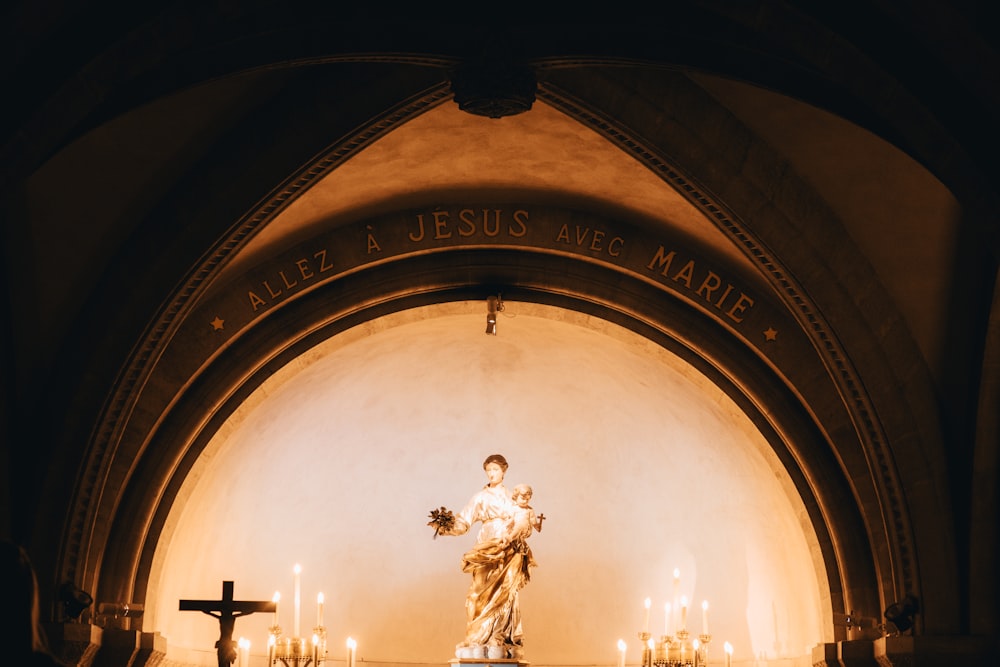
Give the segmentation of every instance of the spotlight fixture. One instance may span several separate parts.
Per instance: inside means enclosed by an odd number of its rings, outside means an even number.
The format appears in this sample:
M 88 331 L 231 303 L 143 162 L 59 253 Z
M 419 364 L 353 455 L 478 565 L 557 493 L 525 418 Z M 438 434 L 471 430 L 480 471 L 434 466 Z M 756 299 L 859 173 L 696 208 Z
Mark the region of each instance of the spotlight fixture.
M 896 628 L 899 633 L 905 633 L 913 626 L 915 614 L 919 611 L 919 604 L 917 599 L 911 595 L 907 595 L 901 600 L 892 604 L 885 610 L 884 615 L 887 620 Z
M 489 296 L 487 300 L 487 319 L 486 334 L 495 336 L 497 332 L 497 313 L 503 310 L 504 306 L 500 295 L 495 296 Z

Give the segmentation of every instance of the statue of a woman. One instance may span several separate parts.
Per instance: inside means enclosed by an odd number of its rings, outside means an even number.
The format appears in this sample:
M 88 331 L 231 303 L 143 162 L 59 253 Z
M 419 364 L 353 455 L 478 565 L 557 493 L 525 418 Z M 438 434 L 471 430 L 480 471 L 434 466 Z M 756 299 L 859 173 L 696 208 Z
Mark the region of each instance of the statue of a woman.
M 508 465 L 503 455 L 493 454 L 483 464 L 488 483 L 472 497 L 464 509 L 454 516 L 454 521 L 437 532 L 443 535 L 463 535 L 476 521 L 482 524 L 474 547 L 463 555 L 462 570 L 473 576 L 466 600 L 467 618 L 466 638 L 457 647 L 456 654 L 461 658 L 519 659 L 523 657 L 522 625 L 518 599 L 519 590 L 529 581 L 529 568 L 535 564 L 525 539 L 526 535 L 514 519 L 522 510 L 513 500 L 503 481 Z

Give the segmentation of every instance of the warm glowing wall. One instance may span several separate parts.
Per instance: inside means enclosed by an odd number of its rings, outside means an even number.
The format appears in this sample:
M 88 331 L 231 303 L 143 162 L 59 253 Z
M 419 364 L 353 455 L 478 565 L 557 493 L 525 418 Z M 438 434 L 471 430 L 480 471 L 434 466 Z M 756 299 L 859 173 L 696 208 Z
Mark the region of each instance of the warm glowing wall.
M 543 532 L 531 537 L 538 566 L 522 596 L 527 660 L 534 665 L 612 665 L 619 637 L 629 644 L 629 664 L 638 661 L 644 598 L 653 598 L 650 629 L 657 636 L 664 630 L 663 604 L 672 596 L 672 570 L 681 570 L 681 592 L 696 605 L 709 600 L 713 657 L 720 660 L 723 641 L 734 643 L 738 662 L 763 654 L 805 665 L 810 646 L 829 639 L 829 602 L 815 541 L 803 508 L 761 437 L 728 398 L 683 362 L 628 331 L 572 312 L 508 302 L 495 337 L 485 335 L 485 303 L 465 302 L 400 313 L 350 330 L 298 359 L 264 385 L 215 438 L 187 482 L 162 538 L 150 583 L 145 629 L 166 635 L 170 659 L 214 666 L 218 623 L 202 613 L 177 611 L 179 598 L 218 598 L 224 580 L 234 580 L 237 600 L 268 600 L 281 590 L 280 625 L 291 631 L 293 564 L 303 566 L 301 628 L 308 633 L 315 621 L 317 592 L 323 591 L 332 657 L 342 661 L 345 638 L 357 638 L 360 661 L 446 664 L 463 635 L 465 580 L 458 559 L 475 535 L 433 539 L 426 515 L 439 505 L 458 510 L 485 479 L 480 465 L 487 454 L 503 453 L 511 464 L 506 483 L 534 485 L 534 507 L 548 516 Z M 235 634 L 251 639 L 251 665 L 262 667 L 269 614 L 238 619 Z M 700 607 L 689 612 L 690 626 L 701 631 Z

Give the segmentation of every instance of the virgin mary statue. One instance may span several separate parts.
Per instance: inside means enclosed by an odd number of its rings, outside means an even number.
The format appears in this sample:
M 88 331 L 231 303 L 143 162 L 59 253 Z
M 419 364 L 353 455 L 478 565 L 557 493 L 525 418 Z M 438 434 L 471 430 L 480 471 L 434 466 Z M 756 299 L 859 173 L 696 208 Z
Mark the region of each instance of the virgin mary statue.
M 455 647 L 458 658 L 519 659 L 523 658 L 523 634 L 518 598 L 519 592 L 529 580 L 529 568 L 535 564 L 527 544 L 525 532 L 514 527 L 519 508 L 502 482 L 509 465 L 502 455 L 494 454 L 485 459 L 483 467 L 489 482 L 472 497 L 463 510 L 454 516 L 451 524 L 437 530 L 441 535 L 463 535 L 477 522 L 482 523 L 475 545 L 462 556 L 462 570 L 472 577 L 466 600 L 467 622 L 465 639 Z

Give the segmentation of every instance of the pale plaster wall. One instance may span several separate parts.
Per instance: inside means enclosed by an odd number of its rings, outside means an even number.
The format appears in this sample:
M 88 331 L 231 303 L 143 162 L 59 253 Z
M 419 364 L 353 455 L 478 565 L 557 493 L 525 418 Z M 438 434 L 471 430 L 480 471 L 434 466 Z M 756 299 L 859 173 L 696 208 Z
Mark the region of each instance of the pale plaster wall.
M 528 482 L 535 488 L 533 505 L 549 519 L 531 541 L 538 565 L 522 597 L 527 660 L 535 665 L 612 665 L 620 637 L 629 644 L 628 663 L 638 663 L 644 598 L 653 598 L 649 629 L 658 636 L 665 628 L 663 606 L 673 595 L 672 570 L 681 570 L 680 593 L 692 601 L 688 627 L 701 631 L 700 602 L 708 599 L 713 661 L 721 661 L 723 641 L 734 644 L 737 664 L 765 654 L 783 664 L 808 664 L 809 648 L 830 638 L 828 589 L 802 504 L 759 433 L 723 393 L 674 355 L 617 326 L 576 313 L 524 303 L 508 303 L 495 337 L 485 335 L 485 302 L 461 302 L 396 313 L 341 334 L 295 360 L 263 385 L 214 438 L 185 484 L 159 545 L 150 582 L 144 629 L 167 636 L 170 660 L 214 666 L 219 623 L 202 613 L 177 611 L 179 599 L 218 599 L 223 580 L 234 580 L 237 600 L 268 600 L 280 590 L 279 621 L 287 631 L 292 627 L 292 567 L 301 564 L 303 634 L 315 624 L 317 592 L 323 591 L 331 657 L 342 663 L 346 637 L 356 638 L 361 662 L 444 664 L 463 635 L 466 578 L 458 561 L 475 536 L 433 538 L 426 523 L 429 510 L 444 505 L 457 511 L 483 482 L 482 459 L 500 452 L 511 462 L 506 485 Z M 238 619 L 235 636 L 251 639 L 251 667 L 263 667 L 269 613 Z

